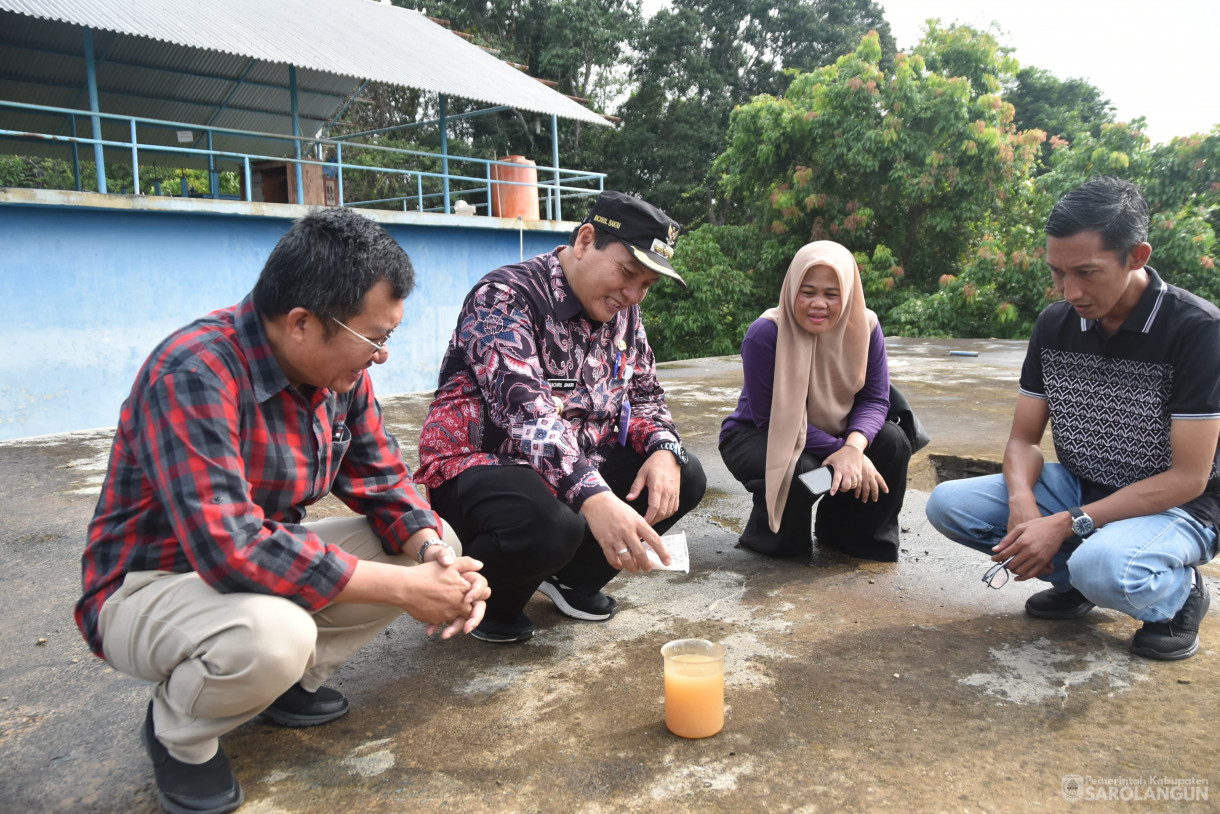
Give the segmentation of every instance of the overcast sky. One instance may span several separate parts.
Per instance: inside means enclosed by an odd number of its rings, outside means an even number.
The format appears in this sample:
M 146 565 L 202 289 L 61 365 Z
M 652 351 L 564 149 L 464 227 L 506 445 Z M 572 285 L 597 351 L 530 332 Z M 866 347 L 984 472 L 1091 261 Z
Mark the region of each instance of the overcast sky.
M 1213 67 L 1220 44 L 1220 0 L 1056 0 L 1044 3 L 1009 0 L 879 0 L 900 49 L 907 50 L 919 40 L 925 19 L 937 16 L 943 23 L 960 22 L 985 29 L 994 21 L 1001 27 L 1000 43 L 1013 47 L 1022 66 L 1038 66 L 1063 79 L 1078 77 L 1090 81 L 1113 103 L 1120 121 L 1145 115 L 1148 135 L 1158 143 L 1176 136 L 1208 131 L 1220 121 L 1220 82 Z M 646 15 L 667 4 L 669 0 L 642 0 Z

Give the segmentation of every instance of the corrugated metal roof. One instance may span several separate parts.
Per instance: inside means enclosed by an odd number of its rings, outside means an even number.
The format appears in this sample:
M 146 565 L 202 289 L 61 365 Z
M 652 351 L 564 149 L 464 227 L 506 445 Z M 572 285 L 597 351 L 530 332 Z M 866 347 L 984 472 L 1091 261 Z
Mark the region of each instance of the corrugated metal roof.
M 81 25 L 94 31 L 101 112 L 279 133 L 290 133 L 287 65 L 296 65 L 302 134 L 315 133 L 365 79 L 597 124 L 607 124 L 603 118 L 417 13 L 373 0 L 207 0 L 203 2 L 169 3 L 159 0 L 0 0 L 0 99 L 60 107 L 87 108 Z M 0 110 L 4 128 L 35 131 L 39 116 Z M 283 153 L 253 140 L 248 144 L 226 143 L 226 150 Z

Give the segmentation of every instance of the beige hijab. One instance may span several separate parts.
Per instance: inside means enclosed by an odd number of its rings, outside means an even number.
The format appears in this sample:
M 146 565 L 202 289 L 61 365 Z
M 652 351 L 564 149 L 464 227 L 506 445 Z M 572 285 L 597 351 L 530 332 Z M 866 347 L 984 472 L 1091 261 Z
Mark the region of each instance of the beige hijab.
M 871 332 L 877 324 L 876 314 L 866 309 L 858 267 L 849 249 L 833 241 L 817 241 L 800 248 L 791 263 L 781 289 L 780 304 L 760 315 L 777 323 L 778 329 L 766 463 L 766 494 L 770 528 L 777 533 L 791 483 L 796 460 L 804 450 L 808 423 L 834 436 L 843 435 L 855 397 L 865 382 Z M 802 328 L 794 312 L 797 294 L 807 274 L 815 265 L 832 267 L 838 277 L 843 306 L 839 319 L 825 332 L 814 336 Z

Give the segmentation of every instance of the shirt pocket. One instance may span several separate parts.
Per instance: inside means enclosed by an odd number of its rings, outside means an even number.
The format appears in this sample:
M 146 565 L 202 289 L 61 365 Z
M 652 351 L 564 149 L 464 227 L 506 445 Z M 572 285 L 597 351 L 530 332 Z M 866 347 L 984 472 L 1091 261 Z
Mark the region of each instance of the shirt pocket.
M 328 475 L 331 482 L 338 471 L 344 456 L 351 444 L 352 435 L 346 424 L 342 422 L 336 422 L 332 427 Z

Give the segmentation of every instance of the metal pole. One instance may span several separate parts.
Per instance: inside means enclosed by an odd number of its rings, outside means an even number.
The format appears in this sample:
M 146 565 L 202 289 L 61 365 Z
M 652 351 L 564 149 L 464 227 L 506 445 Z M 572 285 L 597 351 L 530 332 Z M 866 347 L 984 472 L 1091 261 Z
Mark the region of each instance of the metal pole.
M 302 157 L 301 143 L 300 139 L 301 135 L 299 115 L 297 77 L 295 66 L 289 64 L 289 73 L 291 112 L 294 141 L 294 155 L 297 160 L 294 164 L 297 195 L 297 204 L 304 204 L 303 183 L 303 173 L 300 161 Z
M 342 146 L 342 142 L 336 142 L 336 155 L 338 168 L 337 173 L 338 199 L 338 204 L 340 207 L 344 206 L 344 192 L 343 169 Z
M 555 195 L 555 220 L 562 220 L 561 192 L 560 187 L 559 150 L 557 119 L 557 115 L 552 114 L 551 119 L 552 145 L 552 157 L 554 173 Z
M 138 155 L 138 147 L 137 126 L 134 117 L 130 123 L 132 165 L 133 181 L 132 194 L 139 195 L 140 191 Z
M 100 113 L 93 44 L 91 28 L 86 26 L 83 30 L 84 48 L 87 86 L 91 112 Z M 93 137 L 95 141 L 94 148 L 98 193 L 107 194 L 104 160 L 104 151 L 101 142 L 102 138 L 101 123 L 99 116 L 91 116 Z
M 207 132 L 207 146 L 209 153 L 208 158 L 209 180 L 211 194 L 211 198 L 215 199 L 219 198 L 220 193 L 219 186 L 219 174 L 216 169 L 215 162 L 213 134 L 210 128 Z
M 440 129 L 443 187 L 443 212 L 450 213 L 450 195 L 449 172 L 447 141 L 447 98 L 445 94 L 441 94 L 439 98 L 440 109 L 439 124 Z
M 70 115 L 69 118 L 71 135 L 74 139 L 72 146 L 72 158 L 75 187 L 76 192 L 82 190 L 79 144 L 75 140 L 77 136 L 76 119 L 75 115 Z

